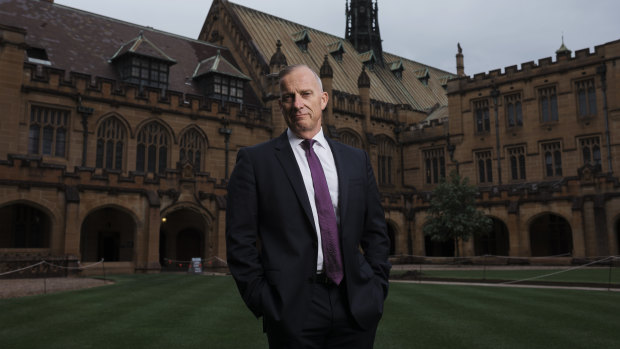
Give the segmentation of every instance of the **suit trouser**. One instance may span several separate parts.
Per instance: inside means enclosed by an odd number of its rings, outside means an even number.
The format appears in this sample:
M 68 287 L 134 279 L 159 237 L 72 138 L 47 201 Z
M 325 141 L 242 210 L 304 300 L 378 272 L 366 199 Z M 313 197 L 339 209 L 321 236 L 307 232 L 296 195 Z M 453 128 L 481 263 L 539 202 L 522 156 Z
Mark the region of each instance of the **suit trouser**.
M 335 348 L 368 349 L 373 348 L 376 330 L 376 325 L 371 329 L 364 330 L 360 328 L 350 314 L 346 300 L 345 289 L 330 283 L 315 283 L 312 304 L 308 312 L 301 335 L 295 336 L 267 331 L 270 349 L 320 349 Z

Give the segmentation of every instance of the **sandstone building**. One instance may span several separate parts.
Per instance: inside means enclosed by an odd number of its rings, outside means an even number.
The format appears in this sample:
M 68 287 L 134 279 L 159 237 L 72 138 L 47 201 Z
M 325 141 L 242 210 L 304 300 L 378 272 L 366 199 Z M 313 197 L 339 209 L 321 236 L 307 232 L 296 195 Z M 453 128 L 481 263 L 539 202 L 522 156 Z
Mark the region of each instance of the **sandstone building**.
M 44 1 L 9 0 L 0 4 L 0 213 L 0 269 L 43 258 L 62 259 L 72 265 L 79 260 L 83 265 L 105 259 L 109 272 L 158 271 L 199 256 L 209 265 L 222 267 L 225 258 L 224 229 L 226 182 L 239 148 L 276 137 L 286 128 L 278 107 L 277 72 L 287 64 L 304 63 L 319 72 L 330 99 L 324 118 L 325 132 L 334 139 L 369 151 L 382 195 L 394 255 L 450 256 L 455 246 L 435 244 L 424 238 L 422 230 L 432 188 L 452 169 L 469 178 L 480 188 L 479 206 L 495 221 L 493 234 L 463 243 L 466 256 L 489 254 L 517 257 L 563 255 L 564 261 L 619 253 L 620 202 L 617 176 L 619 156 L 617 133 L 620 126 L 619 41 L 572 53 L 562 46 L 554 59 L 547 58 L 471 77 L 464 75 L 464 57 L 459 46 L 455 74 L 385 52 L 381 45 L 376 1 L 346 1 L 346 37 L 335 36 L 223 0 L 214 0 L 198 39 L 194 40 Z

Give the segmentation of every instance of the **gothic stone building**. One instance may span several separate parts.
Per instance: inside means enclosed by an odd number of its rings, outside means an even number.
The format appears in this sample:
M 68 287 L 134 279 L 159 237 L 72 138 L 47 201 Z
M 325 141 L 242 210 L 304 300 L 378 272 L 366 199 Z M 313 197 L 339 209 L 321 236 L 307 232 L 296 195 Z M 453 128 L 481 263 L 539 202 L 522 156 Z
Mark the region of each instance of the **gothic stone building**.
M 450 170 L 457 170 L 480 187 L 479 205 L 495 222 L 492 235 L 462 243 L 466 256 L 492 254 L 526 258 L 562 254 L 572 257 L 591 257 L 618 253 L 617 142 L 614 130 L 619 127 L 618 42 L 598 46 L 595 51 L 559 52 L 556 61 L 549 59 L 470 77 L 465 76 L 462 52 L 457 53 L 457 75 L 382 51 L 377 4 L 370 1 L 347 1 L 345 39 L 223 0 L 214 0 L 197 41 L 44 1 L 9 0 L 0 4 L 0 175 L 0 265 L 5 269 L 43 258 L 86 264 L 105 259 L 108 272 L 158 271 L 199 256 L 210 266 L 225 265 L 224 227 L 226 182 L 239 148 L 277 137 L 286 128 L 278 107 L 277 72 L 287 64 L 304 63 L 319 72 L 330 99 L 324 118 L 325 132 L 332 138 L 369 151 L 382 195 L 394 255 L 449 256 L 455 247 L 448 244 L 439 245 L 425 239 L 422 230 L 432 189 Z
M 0 257 L 7 269 L 25 264 L 22 260 L 58 259 L 89 264 L 105 259 L 107 272 L 128 272 L 157 270 L 175 261 L 201 257 L 209 264 L 221 265 L 225 257 L 224 230 L 226 179 L 235 158 L 230 139 L 267 139 L 271 136 L 270 113 L 247 83 L 251 79 L 240 71 L 228 48 L 123 22 L 44 1 L 5 1 L 0 4 L 0 175 Z

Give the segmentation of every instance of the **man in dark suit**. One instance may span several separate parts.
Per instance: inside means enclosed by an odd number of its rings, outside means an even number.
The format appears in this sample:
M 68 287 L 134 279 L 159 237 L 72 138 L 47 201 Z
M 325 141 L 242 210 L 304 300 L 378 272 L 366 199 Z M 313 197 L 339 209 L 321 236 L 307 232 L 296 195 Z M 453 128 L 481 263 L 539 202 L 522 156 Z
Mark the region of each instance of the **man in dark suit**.
M 228 187 L 226 236 L 228 265 L 244 301 L 257 317 L 263 316 L 264 326 L 271 348 L 372 348 L 377 326 L 383 311 L 383 303 L 387 294 L 390 265 L 388 261 L 389 241 L 384 214 L 371 164 L 366 152 L 334 141 L 324 136 L 321 125 L 322 113 L 328 102 L 328 94 L 322 90 L 320 78 L 306 65 L 289 66 L 280 72 L 280 107 L 289 129 L 278 137 L 267 142 L 240 150 Z

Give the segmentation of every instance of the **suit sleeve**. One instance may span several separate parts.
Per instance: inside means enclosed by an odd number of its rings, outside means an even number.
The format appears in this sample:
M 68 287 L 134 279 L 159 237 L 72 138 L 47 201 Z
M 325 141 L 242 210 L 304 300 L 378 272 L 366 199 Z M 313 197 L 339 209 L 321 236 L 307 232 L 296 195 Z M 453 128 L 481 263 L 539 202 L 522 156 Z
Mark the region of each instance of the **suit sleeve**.
M 384 211 L 382 206 L 376 181 L 370 161 L 367 153 L 365 153 L 365 157 L 367 177 L 366 189 L 368 194 L 366 202 L 366 213 L 364 225 L 364 231 L 361 238 L 360 245 L 364 252 L 364 256 L 372 268 L 377 278 L 380 282 L 383 288 L 384 296 L 387 296 L 389 272 L 391 268 L 389 261 L 390 240 L 387 233 L 387 228 Z
M 257 244 L 258 237 L 257 198 L 256 180 L 251 156 L 246 149 L 241 149 L 237 156 L 237 162 L 229 180 L 226 213 L 226 238 L 227 260 L 229 268 L 235 280 L 240 293 L 248 308 L 258 317 L 262 315 L 261 302 L 261 293 L 265 282 L 263 269 Z

